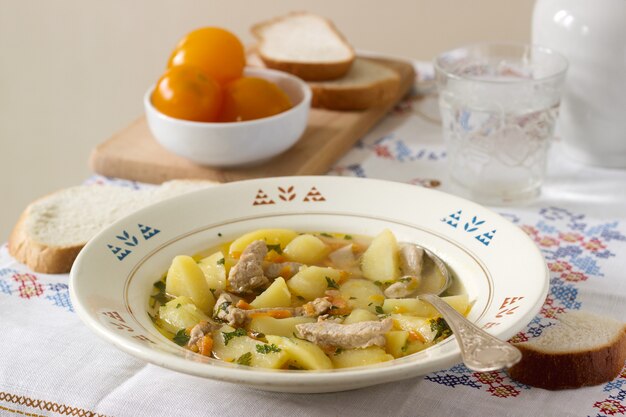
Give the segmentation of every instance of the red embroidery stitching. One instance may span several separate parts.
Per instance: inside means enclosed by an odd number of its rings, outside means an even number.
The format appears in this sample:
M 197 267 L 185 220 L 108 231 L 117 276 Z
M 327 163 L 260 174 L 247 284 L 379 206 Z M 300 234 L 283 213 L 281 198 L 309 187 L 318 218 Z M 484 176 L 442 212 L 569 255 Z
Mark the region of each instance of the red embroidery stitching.
M 19 283 L 18 292 L 19 290 L 19 296 L 26 299 L 29 299 L 33 297 L 38 297 L 42 295 L 44 291 L 44 287 L 39 283 L 37 278 L 35 275 L 26 273 L 22 274 L 19 273 L 12 276 L 13 280 Z

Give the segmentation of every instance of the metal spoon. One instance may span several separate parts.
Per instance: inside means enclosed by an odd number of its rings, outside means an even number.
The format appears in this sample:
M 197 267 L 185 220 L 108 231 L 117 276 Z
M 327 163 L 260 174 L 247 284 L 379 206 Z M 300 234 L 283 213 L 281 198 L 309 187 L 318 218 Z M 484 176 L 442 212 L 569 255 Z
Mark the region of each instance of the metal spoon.
M 453 332 L 461 349 L 462 360 L 469 369 L 480 372 L 488 372 L 512 366 L 521 360 L 521 352 L 516 347 L 489 334 L 475 325 L 458 312 L 439 297 L 451 284 L 452 278 L 445 263 L 441 259 L 431 252 L 423 248 L 427 256 L 432 261 L 443 277 L 443 283 L 439 289 L 431 292 L 419 294 L 419 298 L 431 304 L 443 317 Z

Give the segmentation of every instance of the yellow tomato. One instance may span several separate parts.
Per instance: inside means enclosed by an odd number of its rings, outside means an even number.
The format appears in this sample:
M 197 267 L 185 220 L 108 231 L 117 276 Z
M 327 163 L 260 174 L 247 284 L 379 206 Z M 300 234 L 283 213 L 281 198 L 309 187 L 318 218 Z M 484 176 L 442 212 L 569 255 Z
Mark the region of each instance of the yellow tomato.
M 221 88 L 217 82 L 199 68 L 187 65 L 188 66 L 176 66 L 171 68 L 160 78 L 152 95 L 152 104 L 161 112 L 169 116 L 180 119 L 205 122 L 213 122 L 217 120 L 222 102 Z
M 236 80 L 228 84 L 224 88 L 224 96 L 222 110 L 219 120 L 225 122 L 243 121 L 257 119 L 274 115 L 282 112 L 292 107 L 289 97 L 275 84 L 263 79 L 251 77 L 245 77 Z
M 242 76 L 245 63 L 244 47 L 237 37 L 229 31 L 215 27 L 206 27 L 193 31 L 181 40 L 169 59 L 168 68 L 180 65 L 190 64 L 199 67 L 221 84 L 225 84 Z

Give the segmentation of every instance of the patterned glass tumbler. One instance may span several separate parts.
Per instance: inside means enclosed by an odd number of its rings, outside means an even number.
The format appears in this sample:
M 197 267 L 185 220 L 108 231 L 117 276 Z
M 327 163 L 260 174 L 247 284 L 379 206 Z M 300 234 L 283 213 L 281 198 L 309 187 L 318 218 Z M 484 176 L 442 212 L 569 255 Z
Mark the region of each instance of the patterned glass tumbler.
M 519 44 L 478 44 L 443 53 L 435 59 L 435 66 L 444 139 L 446 143 L 449 174 L 459 193 L 481 203 L 497 205 L 528 202 L 538 195 L 546 174 L 547 152 L 553 135 L 568 64 L 564 57 L 546 48 Z

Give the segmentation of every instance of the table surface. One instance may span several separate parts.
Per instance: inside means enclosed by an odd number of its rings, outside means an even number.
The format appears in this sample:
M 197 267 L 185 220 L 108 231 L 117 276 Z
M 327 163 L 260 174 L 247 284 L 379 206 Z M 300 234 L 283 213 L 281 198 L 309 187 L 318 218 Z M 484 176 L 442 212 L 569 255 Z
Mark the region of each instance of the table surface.
M 626 367 L 617 379 L 599 386 L 555 392 L 529 387 L 512 380 L 505 372 L 474 373 L 461 364 L 421 377 L 344 393 L 306 395 L 263 392 L 182 374 L 145 363 L 117 349 L 90 332 L 76 316 L 69 297 L 67 275 L 35 274 L 9 256 L 5 243 L 0 249 L 0 416 L 146 416 L 169 415 L 192 416 L 268 415 L 309 416 L 377 416 L 476 415 L 605 416 L 626 415 Z M 563 311 L 582 309 L 623 320 L 626 315 L 626 281 L 623 277 L 626 252 L 626 171 L 587 167 L 566 159 L 558 140 L 550 150 L 548 176 L 540 197 L 529 205 L 493 208 L 525 231 L 541 249 L 551 272 L 550 292 L 540 314 L 512 340 L 519 341 L 538 336 L 556 314 Z M 418 90 L 429 88 L 430 66 L 416 63 L 421 79 L 415 94 L 401 103 L 332 168 L 329 175 L 381 178 L 457 192 L 449 182 L 445 168 L 445 152 L 441 138 L 436 97 Z M 141 188 L 149 185 L 95 176 L 86 183 L 112 183 L 124 187 Z

